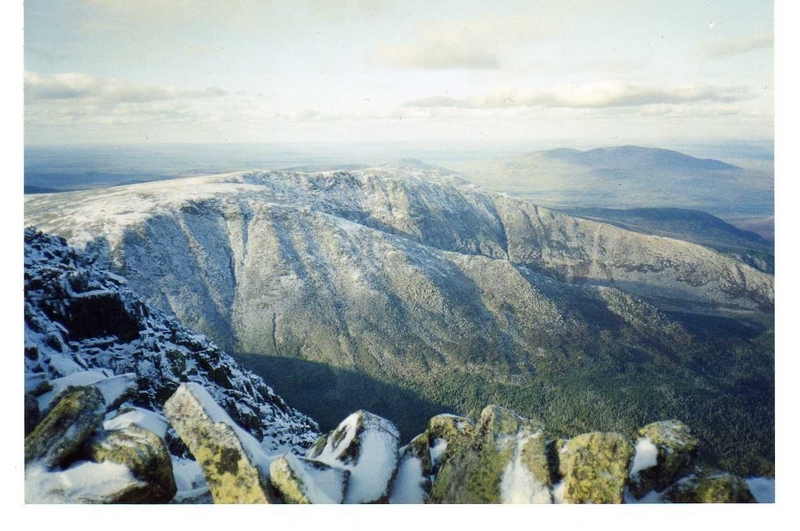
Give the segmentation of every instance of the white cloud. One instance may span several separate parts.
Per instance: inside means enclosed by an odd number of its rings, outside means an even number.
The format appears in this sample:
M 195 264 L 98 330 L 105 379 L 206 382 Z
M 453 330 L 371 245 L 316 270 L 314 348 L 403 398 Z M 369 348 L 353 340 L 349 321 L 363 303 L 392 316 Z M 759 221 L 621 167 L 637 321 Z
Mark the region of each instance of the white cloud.
M 553 31 L 553 26 L 545 27 L 538 18 L 531 16 L 520 16 L 514 17 L 497 15 L 483 18 L 464 21 L 430 22 L 423 25 L 413 41 L 400 44 L 378 44 L 368 56 L 368 59 L 394 68 L 438 70 L 447 69 L 497 69 L 501 67 L 502 50 L 517 43 L 540 38 Z
M 64 73 L 45 76 L 35 72 L 25 72 L 25 103 L 30 104 L 47 100 L 89 100 L 96 103 L 111 103 L 138 102 L 192 98 L 214 98 L 227 95 L 225 91 L 217 87 L 211 87 L 200 89 L 178 89 L 174 87 L 164 87 L 133 84 L 114 79 L 100 79 L 80 73 Z
M 714 59 L 730 57 L 750 52 L 755 50 L 773 48 L 774 44 L 774 38 L 772 34 L 767 34 L 753 35 L 740 38 L 731 38 L 706 44 L 699 51 L 701 56 L 707 59 Z
M 670 87 L 657 87 L 609 81 L 593 83 L 578 86 L 569 85 L 552 88 L 525 90 L 508 89 L 490 94 L 459 99 L 437 96 L 405 102 L 404 106 L 426 108 L 451 107 L 467 109 L 490 109 L 520 107 L 570 108 L 581 108 L 590 109 L 624 107 L 636 107 L 663 104 L 682 104 L 704 102 L 733 102 L 749 98 L 751 92 L 741 87 L 718 87 L 698 85 L 689 85 Z
M 435 39 L 428 39 L 405 45 L 381 45 L 370 55 L 370 59 L 395 68 L 410 69 L 452 69 L 456 68 L 469 69 L 495 69 L 500 67 L 500 61 L 496 53 L 462 42 L 451 42 Z

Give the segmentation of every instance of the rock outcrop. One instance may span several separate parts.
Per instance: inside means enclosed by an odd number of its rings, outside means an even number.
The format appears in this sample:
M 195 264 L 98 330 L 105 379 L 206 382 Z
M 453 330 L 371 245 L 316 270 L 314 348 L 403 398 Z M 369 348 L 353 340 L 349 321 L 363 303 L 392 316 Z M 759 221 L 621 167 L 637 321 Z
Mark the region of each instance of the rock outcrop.
M 359 411 L 347 417 L 335 430 L 324 435 L 308 450 L 306 457 L 335 467 L 343 468 L 351 472 L 344 498 L 344 503 L 380 503 L 388 501 L 391 484 L 397 471 L 398 462 L 399 434 L 395 426 L 387 420 L 365 411 Z
M 203 468 L 204 474 L 215 503 L 270 503 L 269 486 L 269 464 L 256 440 L 233 423 L 227 415 L 214 401 L 205 389 L 195 384 L 182 384 L 175 393 L 164 405 L 164 413 L 194 456 Z
M 544 435 L 544 425 L 539 421 L 522 418 L 512 411 L 496 406 L 489 406 L 482 411 L 469 443 L 443 464 L 434 483 L 430 499 L 434 503 L 551 503 L 550 482 Z

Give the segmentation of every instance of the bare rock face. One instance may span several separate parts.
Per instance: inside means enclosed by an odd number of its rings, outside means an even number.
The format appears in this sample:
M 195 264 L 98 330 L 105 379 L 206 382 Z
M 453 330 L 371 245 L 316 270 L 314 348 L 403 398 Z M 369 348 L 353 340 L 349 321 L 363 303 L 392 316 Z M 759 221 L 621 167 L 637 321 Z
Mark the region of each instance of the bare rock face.
M 54 404 L 45 417 L 25 439 L 25 461 L 26 465 L 34 461 L 40 461 L 46 469 L 54 468 L 75 452 L 101 423 L 106 410 L 102 394 L 95 387 L 67 387 L 53 402 Z
M 348 416 L 335 430 L 324 435 L 308 450 L 306 457 L 329 465 L 350 470 L 350 477 L 344 499 L 344 503 L 384 503 L 388 501 L 392 481 L 396 475 L 398 463 L 399 434 L 395 426 L 389 421 L 371 413 L 361 410 Z
M 215 503 L 270 503 L 268 486 L 269 464 L 255 439 L 237 426 L 202 387 L 196 384 L 182 384 L 175 393 L 164 405 L 164 413 L 183 441 L 200 464 Z
M 606 433 L 595 432 L 580 435 L 568 441 L 559 451 L 560 471 L 564 479 L 564 487 L 563 500 L 568 503 L 622 503 L 634 450 L 631 444 L 622 436 L 616 433 Z
M 544 426 L 540 421 L 523 418 L 512 411 L 498 406 L 488 406 L 482 412 L 469 443 L 442 465 L 433 485 L 430 499 L 431 503 L 551 503 L 550 481 L 544 436 Z
M 349 470 L 330 466 L 320 462 L 295 456 L 291 454 L 284 454 L 270 464 L 270 484 L 284 503 L 299 504 L 339 504 L 343 501 L 346 487 L 350 474 Z
M 90 441 L 88 455 L 92 461 L 99 463 L 106 462 L 121 464 L 128 468 L 136 479 L 142 483 L 140 487 L 128 490 L 120 495 L 116 503 L 167 503 L 173 498 L 177 490 L 173 474 L 172 462 L 164 442 L 158 435 L 133 425 L 118 430 L 106 431 Z

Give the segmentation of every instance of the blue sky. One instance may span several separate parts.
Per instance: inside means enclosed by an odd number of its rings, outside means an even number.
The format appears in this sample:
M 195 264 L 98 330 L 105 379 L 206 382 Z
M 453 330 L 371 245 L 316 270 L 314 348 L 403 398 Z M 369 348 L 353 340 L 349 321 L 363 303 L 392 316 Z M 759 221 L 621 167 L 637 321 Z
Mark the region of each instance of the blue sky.
M 406 141 L 481 141 L 501 143 L 564 138 L 599 144 L 685 140 L 766 139 L 773 135 L 773 4 L 768 1 L 600 1 L 588 0 L 532 1 L 249 0 L 27 0 L 25 4 L 25 144 L 70 143 L 209 142 Z

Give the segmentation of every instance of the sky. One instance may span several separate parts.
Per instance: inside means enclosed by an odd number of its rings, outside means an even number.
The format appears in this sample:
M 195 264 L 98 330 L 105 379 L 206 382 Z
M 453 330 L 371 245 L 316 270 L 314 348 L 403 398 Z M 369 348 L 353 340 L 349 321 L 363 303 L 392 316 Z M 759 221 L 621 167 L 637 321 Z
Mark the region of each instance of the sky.
M 24 4 L 24 58 L 25 144 L 180 142 L 402 142 L 458 141 L 509 143 L 553 139 L 579 139 L 599 145 L 670 140 L 761 140 L 773 137 L 773 3 L 765 0 L 514 1 L 362 0 L 27 0 Z

